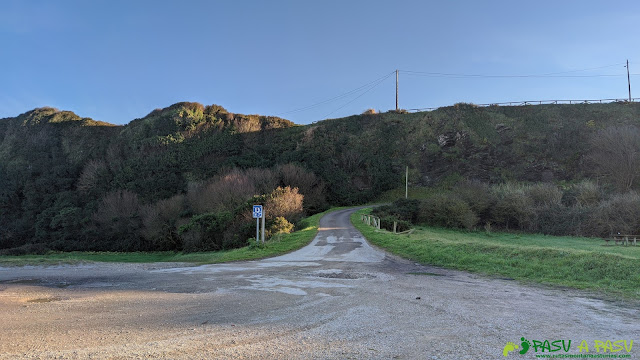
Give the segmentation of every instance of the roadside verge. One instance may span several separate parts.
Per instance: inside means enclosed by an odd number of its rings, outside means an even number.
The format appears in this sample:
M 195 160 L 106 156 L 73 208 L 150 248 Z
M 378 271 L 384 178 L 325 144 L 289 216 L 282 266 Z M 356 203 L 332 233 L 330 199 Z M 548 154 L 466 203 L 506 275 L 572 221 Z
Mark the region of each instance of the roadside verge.
M 310 243 L 318 232 L 320 218 L 326 214 L 341 208 L 333 208 L 324 212 L 313 215 L 302 220 L 298 226 L 299 230 L 289 234 L 278 235 L 259 246 L 252 245 L 236 249 L 208 252 L 185 253 L 181 252 L 132 252 L 126 253 L 104 252 L 54 252 L 44 255 L 0 256 L 0 266 L 52 265 L 57 264 L 70 264 L 86 262 L 114 262 L 137 263 L 166 262 L 183 262 L 197 264 L 195 265 L 248 260 L 254 260 L 282 255 L 299 249 Z
M 574 239 L 533 234 L 522 234 L 471 232 L 458 230 L 418 227 L 411 235 L 398 235 L 366 225 L 360 219 L 360 215 L 371 212 L 368 208 L 354 212 L 351 217 L 351 222 L 365 237 L 371 243 L 399 256 L 424 264 L 478 273 L 526 282 L 593 291 L 608 298 L 640 300 L 640 247 L 629 247 L 617 249 L 604 248 L 596 239 Z M 590 247 L 579 244 L 591 240 L 595 242 Z M 575 241 L 575 245 L 562 244 L 563 241 Z

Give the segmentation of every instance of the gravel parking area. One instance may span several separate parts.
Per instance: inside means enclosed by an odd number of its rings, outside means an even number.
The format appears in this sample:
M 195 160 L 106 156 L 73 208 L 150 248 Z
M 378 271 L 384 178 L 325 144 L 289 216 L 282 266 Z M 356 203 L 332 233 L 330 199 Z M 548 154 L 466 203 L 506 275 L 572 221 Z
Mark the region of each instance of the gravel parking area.
M 310 245 L 296 252 L 266 260 L 215 265 L 193 266 L 186 264 L 94 264 L 0 268 L 0 359 L 109 359 L 152 358 L 192 359 L 218 358 L 227 359 L 494 359 L 503 358 L 503 350 L 509 341 L 519 346 L 522 337 L 532 341 L 572 340 L 570 354 L 578 354 L 577 347 L 583 339 L 589 343 L 591 353 L 595 354 L 594 341 L 636 340 L 636 348 L 618 353 L 640 358 L 640 310 L 637 304 L 600 300 L 580 291 L 523 285 L 513 281 L 418 265 L 392 256 L 370 246 L 349 222 L 350 209 L 329 213 L 321 221 L 321 230 Z M 536 353 L 532 347 L 526 355 L 514 353 L 510 357 L 534 360 Z

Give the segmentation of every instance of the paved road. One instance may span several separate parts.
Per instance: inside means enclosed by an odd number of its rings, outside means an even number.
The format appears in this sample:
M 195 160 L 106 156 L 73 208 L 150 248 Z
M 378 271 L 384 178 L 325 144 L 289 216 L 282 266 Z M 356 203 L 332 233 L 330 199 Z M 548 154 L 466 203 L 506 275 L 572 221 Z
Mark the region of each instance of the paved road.
M 499 359 L 507 342 L 521 343 L 521 337 L 537 341 L 572 340 L 570 353 L 576 353 L 580 341 L 587 340 L 593 353 L 593 340 L 636 340 L 631 358 L 640 358 L 640 312 L 637 305 L 602 301 L 573 290 L 561 290 L 521 285 L 515 282 L 419 265 L 389 255 L 370 246 L 349 222 L 350 210 L 341 210 L 323 217 L 318 235 L 310 245 L 298 251 L 272 259 L 216 265 L 190 266 L 183 264 L 94 264 L 40 267 L 0 268 L 0 359 L 29 358 L 155 358 L 356 359 Z M 536 357 L 532 348 L 527 355 L 511 355 L 523 359 Z

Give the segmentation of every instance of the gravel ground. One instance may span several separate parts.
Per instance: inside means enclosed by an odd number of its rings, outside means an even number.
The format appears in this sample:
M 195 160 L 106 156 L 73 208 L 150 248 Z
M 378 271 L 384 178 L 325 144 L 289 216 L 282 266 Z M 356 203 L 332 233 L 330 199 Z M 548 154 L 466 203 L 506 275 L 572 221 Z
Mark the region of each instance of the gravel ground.
M 631 358 L 640 358 L 640 308 L 638 304 L 607 301 L 573 290 L 520 285 L 516 282 L 420 265 L 394 257 L 370 246 L 349 223 L 350 209 L 329 214 L 321 220 L 321 231 L 310 245 L 294 253 L 266 260 L 216 265 L 192 266 L 184 264 L 94 264 L 0 268 L 0 359 L 117 359 L 160 358 L 183 359 L 370 359 L 500 359 L 507 341 L 520 345 L 522 337 L 538 341 L 573 340 L 569 354 L 578 354 L 577 345 L 587 339 L 592 355 L 594 340 L 633 340 L 639 343 L 630 351 Z M 509 357 L 535 359 L 533 347 L 525 356 L 515 353 Z

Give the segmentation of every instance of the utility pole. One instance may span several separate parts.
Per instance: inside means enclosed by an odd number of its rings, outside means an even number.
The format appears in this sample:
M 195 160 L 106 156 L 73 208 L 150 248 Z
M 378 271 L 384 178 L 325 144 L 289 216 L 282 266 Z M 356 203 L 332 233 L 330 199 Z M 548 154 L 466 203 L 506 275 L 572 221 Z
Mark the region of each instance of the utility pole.
M 408 199 L 408 180 L 409 170 L 407 165 L 406 167 L 406 175 L 405 192 L 405 199 Z
M 630 78 L 629 69 L 629 62 L 627 58 L 626 64 L 628 80 L 628 86 L 629 98 L 629 102 L 631 102 L 632 101 L 631 94 Z
M 396 112 L 397 112 L 399 108 L 398 103 L 398 85 L 399 71 L 396 69 L 396 102 Z

